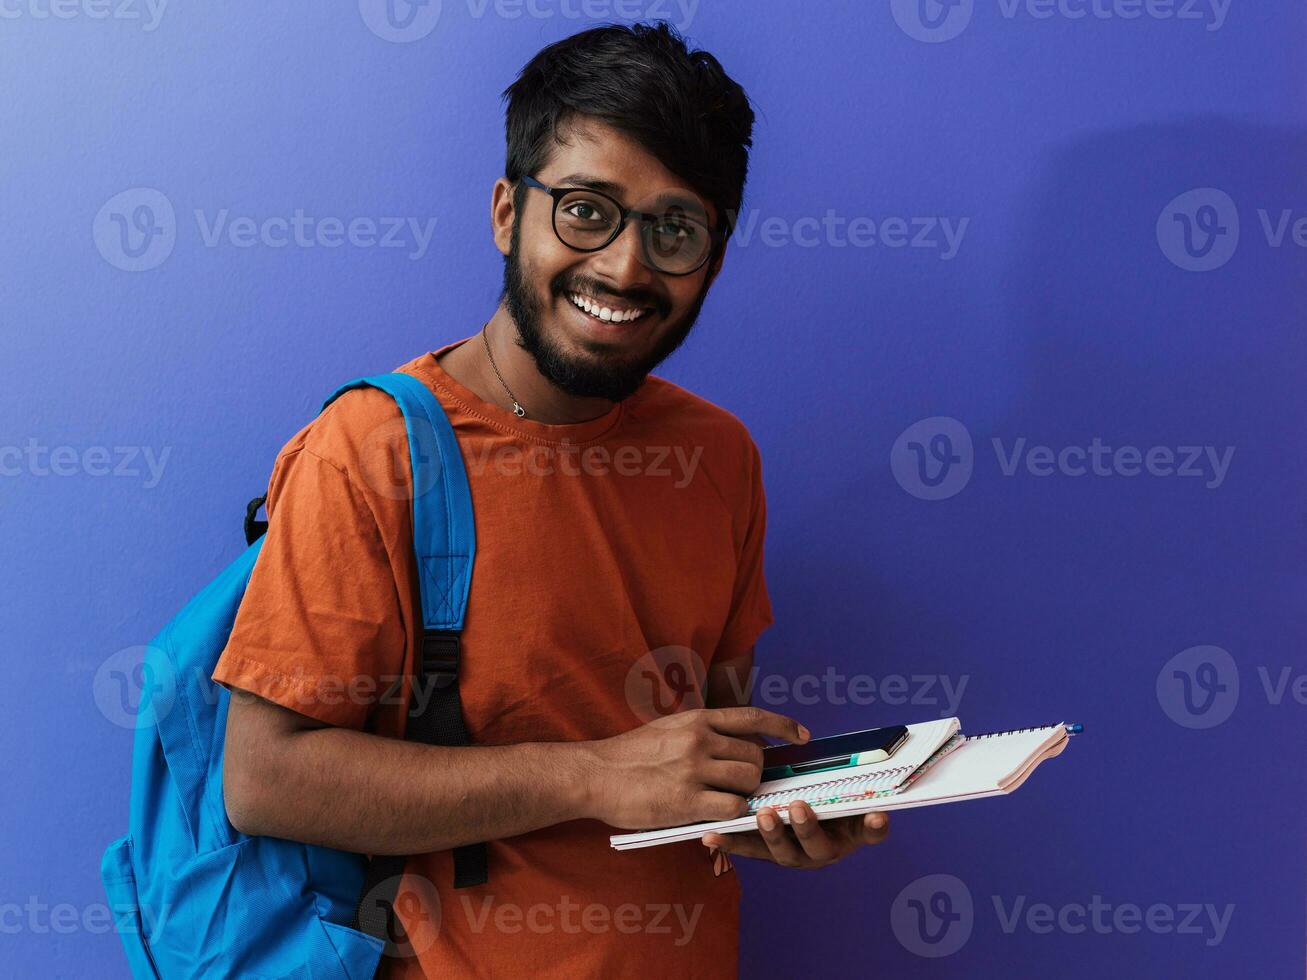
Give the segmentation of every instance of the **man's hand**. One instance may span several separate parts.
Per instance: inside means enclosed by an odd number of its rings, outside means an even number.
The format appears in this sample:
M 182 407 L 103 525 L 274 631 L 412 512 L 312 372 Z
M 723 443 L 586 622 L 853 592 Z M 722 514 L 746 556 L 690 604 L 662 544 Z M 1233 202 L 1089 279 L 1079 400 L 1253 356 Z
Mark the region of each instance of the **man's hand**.
M 862 847 L 882 843 L 890 831 L 888 813 L 875 813 L 818 821 L 812 808 L 801 800 L 788 805 L 792 823 L 787 827 L 772 807 L 763 807 L 757 813 L 758 831 L 729 834 L 705 833 L 701 843 L 727 853 L 771 861 L 785 867 L 808 869 L 823 867 L 842 859 Z
M 593 762 L 590 797 L 592 815 L 616 828 L 647 829 L 739 817 L 748 813 L 745 798 L 759 786 L 764 759 L 758 735 L 795 743 L 806 742 L 810 736 L 806 728 L 790 718 L 754 707 L 696 709 L 672 714 L 615 737 L 592 743 Z

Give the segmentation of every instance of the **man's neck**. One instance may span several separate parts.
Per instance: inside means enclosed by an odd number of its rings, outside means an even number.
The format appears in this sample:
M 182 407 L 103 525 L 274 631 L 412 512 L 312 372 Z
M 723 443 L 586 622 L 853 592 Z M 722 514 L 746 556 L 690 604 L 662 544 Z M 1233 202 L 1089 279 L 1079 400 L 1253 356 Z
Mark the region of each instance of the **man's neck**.
M 486 341 L 477 336 L 439 358 L 441 368 L 483 400 L 512 411 L 513 399 L 505 389 L 505 382 L 525 411 L 527 419 L 547 424 L 574 424 L 598 418 L 611 410 L 613 403 L 601 398 L 577 398 L 561 390 L 540 373 L 531 354 L 518 345 L 516 325 L 502 303 L 496 310 L 486 328 L 486 338 L 493 353 L 493 366 L 486 350 Z M 496 366 L 503 383 L 496 374 Z

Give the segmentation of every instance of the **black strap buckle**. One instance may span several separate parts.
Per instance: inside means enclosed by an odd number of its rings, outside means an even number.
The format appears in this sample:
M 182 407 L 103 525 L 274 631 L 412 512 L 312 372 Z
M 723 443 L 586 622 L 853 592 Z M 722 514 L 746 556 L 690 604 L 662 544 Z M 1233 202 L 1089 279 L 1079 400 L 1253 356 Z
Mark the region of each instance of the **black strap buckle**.
M 437 689 L 444 689 L 456 683 L 460 657 L 459 632 L 436 630 L 427 630 L 423 635 L 420 667 L 422 679 Z
M 244 522 L 244 529 L 247 545 L 251 545 L 260 537 L 267 532 L 269 522 L 256 520 L 258 509 L 266 502 L 266 495 L 255 498 L 248 503 L 246 510 Z

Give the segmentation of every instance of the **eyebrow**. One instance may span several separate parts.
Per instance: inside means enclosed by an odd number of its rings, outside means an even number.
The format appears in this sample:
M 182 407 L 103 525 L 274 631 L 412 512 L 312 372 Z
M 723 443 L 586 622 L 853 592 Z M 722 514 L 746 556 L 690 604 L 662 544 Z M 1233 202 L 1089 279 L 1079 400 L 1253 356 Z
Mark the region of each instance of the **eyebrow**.
M 552 186 L 576 186 L 596 191 L 620 199 L 625 199 L 625 188 L 622 184 L 592 175 L 578 172 L 559 178 Z M 674 191 L 664 191 L 654 196 L 653 203 L 664 206 L 673 205 L 680 205 L 707 218 L 709 213 L 706 204 L 698 198 Z
M 584 173 L 573 173 L 561 178 L 554 182 L 555 186 L 577 186 L 616 196 L 622 195 L 625 189 L 621 184 Z

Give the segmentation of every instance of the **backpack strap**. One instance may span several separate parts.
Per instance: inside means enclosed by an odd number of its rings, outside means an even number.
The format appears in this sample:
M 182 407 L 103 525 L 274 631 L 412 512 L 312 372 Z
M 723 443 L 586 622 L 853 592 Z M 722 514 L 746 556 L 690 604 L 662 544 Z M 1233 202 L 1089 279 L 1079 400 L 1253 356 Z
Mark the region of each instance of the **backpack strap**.
M 458 442 L 443 408 L 424 384 L 412 376 L 398 372 L 360 378 L 341 387 L 323 404 L 323 409 L 343 393 L 358 387 L 375 387 L 393 396 L 404 416 L 412 471 L 414 550 L 420 589 L 423 636 L 415 670 L 414 691 L 429 691 L 431 696 L 411 698 L 404 739 L 429 745 L 460 746 L 471 742 L 464 724 L 458 684 L 460 644 L 475 554 L 475 531 L 470 491 Z M 356 913 L 356 929 L 386 941 L 390 940 L 389 928 L 393 903 L 407 858 L 400 855 L 377 855 L 369 864 Z M 463 888 L 487 882 L 486 844 L 478 843 L 454 848 L 454 887 Z

